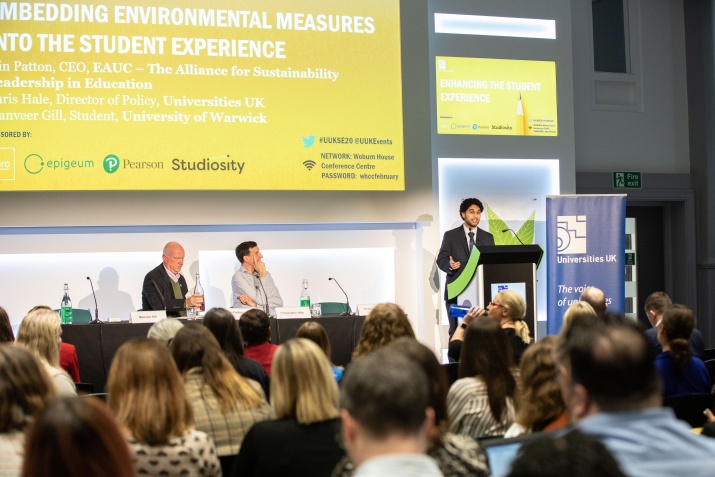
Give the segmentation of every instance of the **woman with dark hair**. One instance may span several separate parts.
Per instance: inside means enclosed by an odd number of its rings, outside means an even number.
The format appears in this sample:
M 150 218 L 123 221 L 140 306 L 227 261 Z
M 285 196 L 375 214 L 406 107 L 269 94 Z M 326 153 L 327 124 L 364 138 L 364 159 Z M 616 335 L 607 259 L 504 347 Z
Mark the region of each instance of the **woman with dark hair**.
M 401 337 L 406 337 L 415 338 L 414 332 L 408 319 L 407 316 L 399 306 L 393 303 L 385 303 L 377 305 L 370 311 L 363 324 L 358 342 L 352 356 L 353 360 L 368 352 L 388 344 Z
M 482 317 L 474 320 L 467 328 L 459 362 L 459 378 L 450 388 L 447 400 L 451 431 L 455 433 L 469 435 L 476 439 L 488 436 L 502 436 L 514 421 L 516 407 L 515 403 L 517 387 L 511 347 L 506 335 L 496 321 Z
M 205 315 L 203 321 L 203 325 L 213 334 L 230 363 L 239 374 L 247 378 L 252 379 L 260 384 L 267 398 L 269 397 L 269 380 L 268 376 L 263 368 L 257 361 L 247 358 L 244 351 L 244 345 L 239 326 L 235 318 L 231 312 L 222 308 L 212 308 Z
M 271 378 L 271 366 L 274 355 L 279 346 L 270 342 L 271 334 L 270 320 L 267 314 L 261 310 L 255 309 L 250 309 L 241 315 L 239 319 L 239 327 L 245 342 L 245 356 L 258 362 L 264 369 L 268 377 Z
M 275 355 L 273 366 L 271 406 L 275 420 L 257 423 L 251 429 L 244 440 L 230 476 L 239 477 L 281 477 L 289 475 L 293 477 L 327 477 L 345 454 L 335 438 L 339 433 L 339 399 L 338 388 L 330 368 L 329 362 L 322 350 L 314 342 L 301 338 L 293 338 L 282 344 Z
M 237 454 L 246 434 L 255 423 L 270 419 L 270 410 L 262 389 L 259 384 L 238 374 L 225 357 L 216 339 L 207 328 L 196 323 L 188 323 L 176 335 L 170 347 L 171 352 L 183 377 L 186 391 L 194 412 L 194 424 L 197 429 L 205 432 L 212 438 L 220 457 L 228 456 Z
M 47 406 L 56 393 L 54 385 L 38 358 L 26 349 L 3 342 L 0 346 L 0 476 L 16 476 L 20 475 L 23 459 L 26 426 Z
M 302 324 L 297 331 L 295 337 L 308 339 L 314 342 L 322 349 L 329 361 L 331 361 L 331 367 L 337 383 L 339 383 L 342 377 L 344 370 L 340 367 L 333 365 L 331 359 L 331 344 L 327 333 L 324 327 L 319 323 L 315 321 L 311 321 Z
M 523 433 L 556 430 L 567 426 L 569 422 L 565 404 L 556 377 L 558 370 L 555 358 L 557 336 L 547 336 L 527 348 L 522 357 L 520 368 L 521 386 L 519 396 L 520 407 L 516 415 L 515 422 L 506 433 L 505 437 L 515 437 Z
M 663 383 L 663 397 L 680 395 L 706 393 L 710 393 L 712 384 L 710 376 L 703 361 L 691 355 L 689 340 L 695 325 L 695 318 L 692 310 L 683 305 L 673 305 L 665 309 L 659 328 L 657 336 L 663 350 L 656 358 L 655 363 Z
M 447 413 L 447 395 L 449 388 L 447 374 L 431 350 L 416 340 L 404 336 L 392 342 L 388 347 L 396 350 L 423 368 L 429 380 L 430 388 L 430 406 L 435 412 L 435 424 L 429 437 L 428 449 L 427 454 L 434 458 L 441 472 L 444 477 L 481 476 L 489 475 L 485 452 L 477 442 L 469 436 L 455 434 L 448 431 L 449 425 Z M 332 477 L 346 477 L 352 475 L 354 471 L 354 464 L 347 456 L 338 465 L 333 473 Z
M 193 410 L 175 362 L 168 348 L 160 341 L 148 338 L 133 338 L 120 346 L 112 361 L 107 384 L 107 404 L 128 434 L 128 443 L 138 475 L 166 476 L 199 475 L 221 477 L 221 469 L 215 446 L 207 434 L 193 428 Z
M 15 338 L 13 333 L 12 328 L 10 321 L 9 316 L 4 308 L 0 307 L 0 343 L 5 342 L 13 342 Z
M 26 454 L 37 458 L 26 459 L 23 466 L 22 477 L 43 477 L 52 475 L 67 477 L 131 477 L 136 475 L 127 444 L 114 417 L 102 402 L 94 398 L 84 398 L 64 397 L 51 402 L 28 430 L 26 448 Z

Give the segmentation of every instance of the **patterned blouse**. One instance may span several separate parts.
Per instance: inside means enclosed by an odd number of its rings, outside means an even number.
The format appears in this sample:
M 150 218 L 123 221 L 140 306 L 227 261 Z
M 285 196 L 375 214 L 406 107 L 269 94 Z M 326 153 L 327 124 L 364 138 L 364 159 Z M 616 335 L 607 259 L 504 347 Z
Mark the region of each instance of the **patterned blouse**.
M 222 477 L 221 467 L 215 447 L 206 433 L 192 429 L 183 436 L 171 438 L 168 444 L 161 446 L 152 446 L 141 443 L 132 438 L 127 439 L 133 457 L 138 476 L 175 477 Z

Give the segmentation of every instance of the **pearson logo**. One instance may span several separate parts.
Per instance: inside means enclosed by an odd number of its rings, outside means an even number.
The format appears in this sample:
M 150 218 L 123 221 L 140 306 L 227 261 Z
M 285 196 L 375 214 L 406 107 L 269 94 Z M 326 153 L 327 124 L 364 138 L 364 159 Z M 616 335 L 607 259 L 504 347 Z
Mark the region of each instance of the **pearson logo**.
M 109 174 L 111 174 L 117 171 L 119 167 L 119 157 L 113 154 L 110 154 L 105 157 L 103 161 L 103 167 L 105 171 Z
M 578 215 L 576 216 L 557 216 L 557 246 L 558 254 L 585 254 L 587 251 L 586 240 L 587 242 L 586 228 L 587 220 L 585 215 Z

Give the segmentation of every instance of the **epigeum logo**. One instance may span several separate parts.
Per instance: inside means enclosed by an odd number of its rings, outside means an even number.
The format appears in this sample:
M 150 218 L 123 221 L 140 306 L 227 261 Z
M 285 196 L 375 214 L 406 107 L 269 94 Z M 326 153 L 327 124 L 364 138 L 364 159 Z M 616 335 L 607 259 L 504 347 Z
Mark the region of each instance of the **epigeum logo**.
M 113 154 L 110 154 L 105 157 L 103 161 L 103 167 L 106 173 L 112 174 L 117 171 L 119 167 L 119 157 Z
M 586 241 L 586 225 L 587 223 L 585 214 L 576 216 L 557 216 L 557 249 L 559 254 L 581 254 L 587 252 Z
M 26 157 L 24 162 L 24 166 L 27 172 L 31 174 L 37 174 L 42 171 L 44 165 L 44 161 L 40 155 L 36 154 L 31 154 Z

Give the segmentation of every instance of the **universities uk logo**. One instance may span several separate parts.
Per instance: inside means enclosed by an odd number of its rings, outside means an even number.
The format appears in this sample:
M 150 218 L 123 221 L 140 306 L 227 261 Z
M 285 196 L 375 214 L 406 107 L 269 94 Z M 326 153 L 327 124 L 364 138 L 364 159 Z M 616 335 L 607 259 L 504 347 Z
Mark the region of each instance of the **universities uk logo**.
M 585 215 L 579 215 L 575 216 L 557 216 L 557 246 L 558 254 L 583 254 L 587 253 L 587 238 L 586 229 L 587 219 Z

